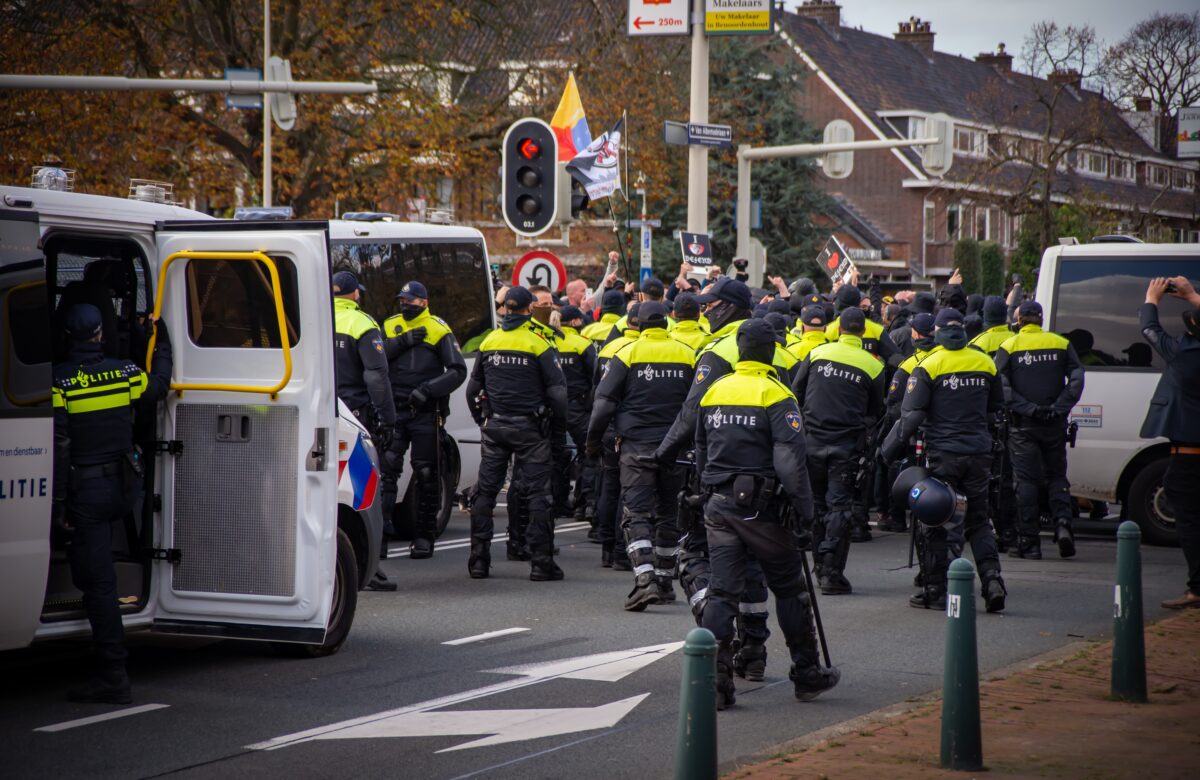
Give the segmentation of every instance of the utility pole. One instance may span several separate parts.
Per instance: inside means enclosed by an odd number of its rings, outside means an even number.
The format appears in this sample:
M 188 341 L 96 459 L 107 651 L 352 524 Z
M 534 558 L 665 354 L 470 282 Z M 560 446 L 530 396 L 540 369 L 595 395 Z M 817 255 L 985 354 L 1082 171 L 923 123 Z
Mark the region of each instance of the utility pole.
M 270 96 L 264 92 L 262 98 L 263 112 L 263 156 L 262 207 L 271 207 L 273 195 L 272 190 L 272 142 L 271 111 Z M 268 64 L 271 54 L 270 11 L 270 0 L 263 0 L 264 15 L 263 56 L 262 63 L 264 79 L 266 78 Z
M 709 44 L 705 33 L 704 0 L 692 0 L 692 43 L 691 52 L 689 122 L 707 124 L 709 120 Z M 707 146 L 691 145 L 689 151 L 687 230 L 694 233 L 708 233 L 708 191 Z

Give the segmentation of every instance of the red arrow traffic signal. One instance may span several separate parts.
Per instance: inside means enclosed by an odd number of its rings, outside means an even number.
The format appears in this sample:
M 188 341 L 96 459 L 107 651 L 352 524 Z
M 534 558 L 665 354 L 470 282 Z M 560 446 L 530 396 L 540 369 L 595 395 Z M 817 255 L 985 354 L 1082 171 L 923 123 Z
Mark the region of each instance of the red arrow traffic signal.
M 538 144 L 530 138 L 525 138 L 520 143 L 518 149 L 522 156 L 530 160 L 537 159 L 540 155 L 541 150 Z

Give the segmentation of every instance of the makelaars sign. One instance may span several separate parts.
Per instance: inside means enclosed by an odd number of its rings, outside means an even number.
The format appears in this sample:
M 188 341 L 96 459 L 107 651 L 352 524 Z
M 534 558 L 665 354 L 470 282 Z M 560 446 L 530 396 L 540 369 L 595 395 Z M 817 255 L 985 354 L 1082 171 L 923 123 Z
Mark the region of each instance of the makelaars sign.
M 774 0 L 705 0 L 705 31 L 707 35 L 728 35 L 769 34 L 773 32 L 773 20 L 772 7 Z
M 1178 114 L 1178 158 L 1200 158 L 1200 106 L 1181 108 Z
M 709 234 L 680 232 L 681 251 L 683 261 L 694 266 L 710 266 L 713 262 L 713 255 L 711 245 L 711 239 Z
M 830 277 L 835 283 L 840 281 L 848 283 L 856 268 L 848 253 L 835 236 L 831 236 L 815 261 Z

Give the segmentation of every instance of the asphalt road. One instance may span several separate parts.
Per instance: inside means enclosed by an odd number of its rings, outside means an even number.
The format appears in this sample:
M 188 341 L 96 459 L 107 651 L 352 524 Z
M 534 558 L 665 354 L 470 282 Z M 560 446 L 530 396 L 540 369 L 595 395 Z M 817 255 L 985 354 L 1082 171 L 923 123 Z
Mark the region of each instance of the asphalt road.
M 323 660 L 278 658 L 268 645 L 141 636 L 131 640 L 135 706 L 167 705 L 147 711 L 66 703 L 65 690 L 86 676 L 86 644 L 59 642 L 0 657 L 0 731 L 5 777 L 281 777 L 563 778 L 668 777 L 672 772 L 682 656 L 675 648 L 693 625 L 684 601 L 632 615 L 620 608 L 632 576 L 599 567 L 599 550 L 575 524 L 559 523 L 563 583 L 531 583 L 527 564 L 496 561 L 490 580 L 469 580 L 466 566 L 466 519 L 457 513 L 435 558 L 423 562 L 395 556 L 383 566 L 401 584 L 399 593 L 362 593 L 351 638 L 339 654 Z M 719 715 L 719 755 L 724 769 L 771 754 L 774 746 L 806 733 L 940 687 L 945 616 L 907 607 L 913 573 L 905 568 L 908 537 L 877 533 L 875 541 L 853 546 L 847 571 L 856 593 L 820 601 L 834 659 L 843 674 L 841 686 L 810 704 L 795 701 L 787 676 L 786 649 L 778 632 L 771 638 L 767 680 L 759 685 L 739 681 L 738 706 Z M 1011 596 L 1004 615 L 978 615 L 978 645 L 982 673 L 1084 638 L 1105 637 L 1111 629 L 1115 542 L 1111 535 L 1083 538 L 1075 560 L 1002 561 Z M 1144 547 L 1143 556 L 1146 615 L 1159 616 L 1158 601 L 1178 594 L 1185 574 L 1178 549 Z M 114 713 L 122 717 L 49 731 L 73 720 Z M 460 644 L 443 643 L 508 629 L 526 630 Z

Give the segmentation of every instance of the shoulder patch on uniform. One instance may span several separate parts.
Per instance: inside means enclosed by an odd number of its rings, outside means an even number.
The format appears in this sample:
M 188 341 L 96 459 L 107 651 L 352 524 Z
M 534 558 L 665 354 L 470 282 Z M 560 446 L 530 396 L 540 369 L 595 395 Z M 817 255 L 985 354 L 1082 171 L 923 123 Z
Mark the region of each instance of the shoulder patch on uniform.
M 373 346 L 377 352 L 382 354 L 384 351 L 384 347 L 381 339 L 377 337 L 372 340 Z
M 711 365 L 705 364 L 697 368 L 695 376 L 695 384 L 702 384 L 707 378 L 711 372 Z
M 917 381 L 915 376 L 911 376 L 907 381 L 906 386 L 906 392 L 911 393 L 915 389 Z
M 789 412 L 785 415 L 785 419 L 790 428 L 797 432 L 801 431 L 802 425 L 801 416 L 796 412 Z

